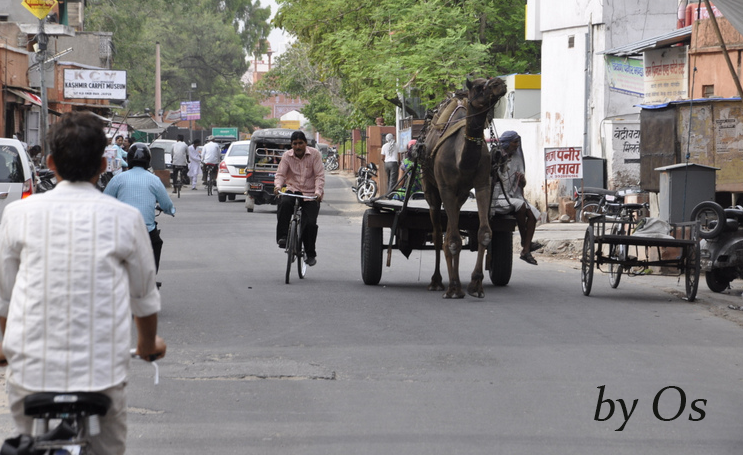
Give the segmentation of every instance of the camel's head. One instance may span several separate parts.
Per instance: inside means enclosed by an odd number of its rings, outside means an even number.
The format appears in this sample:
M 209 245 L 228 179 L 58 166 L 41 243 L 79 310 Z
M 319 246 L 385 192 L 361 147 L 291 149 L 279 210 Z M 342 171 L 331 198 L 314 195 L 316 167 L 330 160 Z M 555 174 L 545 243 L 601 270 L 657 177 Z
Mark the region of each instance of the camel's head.
M 506 94 L 507 90 L 506 82 L 499 78 L 491 78 L 487 79 L 479 78 L 471 82 L 468 78 L 466 86 L 469 91 L 468 98 L 474 109 L 487 109 L 494 107 L 498 100 Z

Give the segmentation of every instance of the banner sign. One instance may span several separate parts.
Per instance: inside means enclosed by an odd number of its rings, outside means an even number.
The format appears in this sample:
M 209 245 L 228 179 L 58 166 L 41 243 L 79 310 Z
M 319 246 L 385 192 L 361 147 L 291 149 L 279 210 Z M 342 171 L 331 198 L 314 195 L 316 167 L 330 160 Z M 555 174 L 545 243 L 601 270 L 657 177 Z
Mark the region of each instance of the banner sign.
M 584 176 L 582 174 L 583 168 L 582 153 L 580 147 L 572 147 L 568 148 L 549 148 L 545 149 L 545 179 L 580 179 Z
M 642 97 L 644 94 L 644 68 L 642 59 L 611 56 L 605 56 L 608 83 L 610 90 L 631 95 Z
M 200 101 L 190 101 L 188 102 L 181 102 L 180 107 L 180 120 L 200 120 Z
M 69 99 L 95 99 L 126 100 L 126 95 L 127 75 L 126 71 L 104 70 L 88 70 L 64 69 L 64 98 Z
M 682 46 L 656 50 L 649 50 L 644 52 L 645 79 L 644 86 L 644 104 L 659 104 L 688 98 L 688 82 L 689 76 L 688 53 L 689 46 Z

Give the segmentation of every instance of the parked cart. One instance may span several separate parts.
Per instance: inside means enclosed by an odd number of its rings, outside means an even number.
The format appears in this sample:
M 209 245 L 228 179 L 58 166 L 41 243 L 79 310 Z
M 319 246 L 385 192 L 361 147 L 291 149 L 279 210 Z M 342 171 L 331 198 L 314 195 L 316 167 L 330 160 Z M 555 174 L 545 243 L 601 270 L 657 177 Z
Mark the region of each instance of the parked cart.
M 636 212 L 645 206 L 641 204 L 620 204 L 614 215 L 597 215 L 590 218 L 584 239 L 582 254 L 581 279 L 583 294 L 589 296 L 592 287 L 594 268 L 604 273 L 608 272 L 612 289 L 618 287 L 622 274 L 633 276 L 647 275 L 651 267 L 659 269 L 651 271 L 653 275 L 684 276 L 687 301 L 694 301 L 697 292 L 700 272 L 699 222 L 684 222 L 671 224 L 671 231 L 667 238 L 638 235 Z
M 412 250 L 433 249 L 432 236 L 433 229 L 429 213 L 429 206 L 423 198 L 412 198 L 406 202 L 388 199 L 379 199 L 367 202 L 369 207 L 364 214 L 362 225 L 361 258 L 362 279 L 366 285 L 377 285 L 381 280 L 385 252 L 387 265 L 390 266 L 392 249 L 397 249 L 408 257 Z M 491 218 L 490 224 L 493 234 L 485 263 L 492 283 L 497 286 L 506 286 L 511 278 L 513 252 L 513 232 L 516 226 L 516 218 L 509 215 L 496 215 Z M 459 224 L 462 236 L 467 239 L 462 248 L 477 252 L 477 234 L 479 223 L 476 201 L 471 198 L 462 207 Z M 442 224 L 446 226 L 446 213 L 442 210 Z M 389 233 L 389 237 L 385 238 L 385 233 Z

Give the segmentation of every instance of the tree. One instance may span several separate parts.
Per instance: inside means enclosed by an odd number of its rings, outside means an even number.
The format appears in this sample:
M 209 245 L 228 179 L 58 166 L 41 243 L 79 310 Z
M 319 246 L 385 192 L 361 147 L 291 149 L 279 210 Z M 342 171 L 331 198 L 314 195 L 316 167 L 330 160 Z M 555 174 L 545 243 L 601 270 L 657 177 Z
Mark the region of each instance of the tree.
M 270 32 L 267 9 L 261 8 L 250 0 L 219 1 L 215 0 L 184 0 L 174 3 L 161 0 L 109 0 L 104 3 L 86 6 L 86 29 L 112 31 L 115 51 L 113 68 L 127 70 L 130 107 L 137 112 L 154 105 L 155 42 L 160 42 L 161 53 L 162 109 L 178 109 L 181 101 L 186 101 L 190 98 L 201 100 L 201 119 L 198 123 L 205 127 L 233 122 L 228 125 L 249 130 L 271 124 L 262 118 L 269 110 L 260 106 L 257 98 L 239 81 L 247 69 L 246 56 Z M 194 93 L 190 90 L 194 81 L 198 88 Z
M 406 86 L 415 86 L 425 101 L 434 104 L 452 89 L 459 88 L 467 75 L 486 76 L 539 70 L 539 47 L 534 43 L 526 43 L 523 39 L 525 0 L 480 0 L 476 1 L 454 0 L 358 0 L 352 3 L 345 0 L 327 0 L 320 2 L 305 0 L 279 0 L 280 8 L 275 21 L 278 26 L 295 35 L 300 43 L 308 46 L 308 58 L 321 72 L 340 78 L 343 82 L 343 93 L 357 110 L 380 114 L 390 109 L 390 101 L 397 102 L 399 92 Z

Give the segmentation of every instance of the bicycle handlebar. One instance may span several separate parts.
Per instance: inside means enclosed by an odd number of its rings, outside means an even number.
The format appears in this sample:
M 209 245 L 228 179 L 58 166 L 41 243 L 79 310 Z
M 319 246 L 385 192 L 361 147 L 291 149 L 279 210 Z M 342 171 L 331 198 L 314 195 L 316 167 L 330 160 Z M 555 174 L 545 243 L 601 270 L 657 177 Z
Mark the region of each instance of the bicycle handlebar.
M 147 362 L 154 366 L 155 371 L 154 376 L 154 384 L 157 385 L 159 384 L 159 367 L 157 363 L 154 359 L 156 358 L 156 354 L 149 357 L 152 359 Z M 136 354 L 136 349 L 130 349 L 130 355 L 132 359 L 139 359 L 144 361 L 148 361 Z
M 287 196 L 296 198 L 307 199 L 317 199 L 317 195 L 309 196 L 298 194 L 290 193 L 280 192 L 279 191 L 278 196 Z

